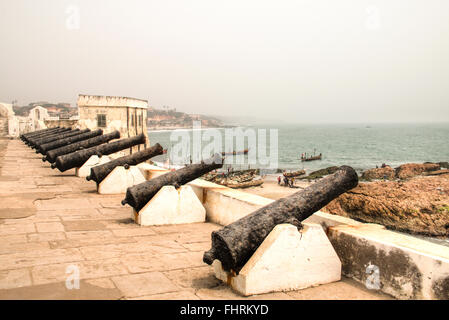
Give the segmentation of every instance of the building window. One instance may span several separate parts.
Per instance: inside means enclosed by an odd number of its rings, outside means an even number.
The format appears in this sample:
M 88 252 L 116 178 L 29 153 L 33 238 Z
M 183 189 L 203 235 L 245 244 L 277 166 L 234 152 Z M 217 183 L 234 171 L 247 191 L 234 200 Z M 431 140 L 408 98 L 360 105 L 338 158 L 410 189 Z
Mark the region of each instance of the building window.
M 106 115 L 104 114 L 98 114 L 97 117 L 97 126 L 100 127 L 106 127 Z

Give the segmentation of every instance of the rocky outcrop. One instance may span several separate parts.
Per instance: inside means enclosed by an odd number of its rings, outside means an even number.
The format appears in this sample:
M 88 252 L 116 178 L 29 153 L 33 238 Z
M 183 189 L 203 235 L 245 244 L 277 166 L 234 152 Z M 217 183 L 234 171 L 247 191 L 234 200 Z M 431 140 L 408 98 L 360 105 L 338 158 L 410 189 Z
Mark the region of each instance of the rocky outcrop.
M 375 180 L 383 180 L 381 179 L 388 180 L 394 180 L 396 176 L 395 175 L 395 170 L 389 166 L 387 166 L 383 168 L 376 168 L 367 170 L 362 173 L 361 180 L 368 180 L 366 181 Z
M 436 163 L 425 163 L 421 164 L 413 163 L 409 163 L 399 166 L 396 170 L 396 177 L 400 179 L 407 179 L 421 174 L 425 172 L 429 172 L 433 171 L 440 170 L 440 164 Z
M 412 178 L 406 181 L 381 181 L 361 183 L 355 188 L 335 199 L 325 207 L 322 211 L 352 218 L 356 220 L 368 223 L 375 223 L 383 225 L 390 229 L 416 234 L 449 237 L 449 173 L 433 176 L 421 176 Z
M 298 179 L 302 179 L 313 180 L 321 178 L 327 175 L 335 173 L 338 169 L 340 167 L 335 166 L 331 166 L 333 167 L 330 167 L 318 170 L 311 173 L 307 176 L 303 177 L 299 177 Z
M 438 174 L 442 174 L 440 168 L 441 167 L 445 167 L 446 162 L 434 163 L 427 162 L 422 164 L 412 163 L 404 164 L 395 169 L 388 166 L 381 168 L 375 168 L 366 170 L 362 173 L 361 180 L 369 181 L 376 180 L 393 180 L 398 179 L 403 180 L 408 179 L 414 177 L 418 175 L 431 175 L 432 172 L 439 172 Z

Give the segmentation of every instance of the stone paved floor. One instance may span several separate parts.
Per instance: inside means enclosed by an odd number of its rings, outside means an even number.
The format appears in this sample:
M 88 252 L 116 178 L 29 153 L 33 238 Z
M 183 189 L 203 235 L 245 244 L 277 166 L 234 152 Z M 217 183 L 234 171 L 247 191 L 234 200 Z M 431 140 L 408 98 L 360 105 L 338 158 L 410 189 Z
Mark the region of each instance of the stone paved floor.
M 202 253 L 210 247 L 210 233 L 221 227 L 211 223 L 146 227 L 141 227 L 133 223 L 130 218 L 130 208 L 121 206 L 122 195 L 105 196 L 96 194 L 95 183 L 76 177 L 73 169 L 63 173 L 51 169 L 49 164 L 41 161 L 41 157 L 19 140 L 0 140 L 0 299 L 389 299 L 389 297 L 369 290 L 347 278 L 339 282 L 303 290 L 259 295 L 243 298 L 215 279 L 211 267 L 202 263 Z M 79 269 L 81 281 L 79 289 L 67 289 L 66 282 L 74 272 L 74 265 Z

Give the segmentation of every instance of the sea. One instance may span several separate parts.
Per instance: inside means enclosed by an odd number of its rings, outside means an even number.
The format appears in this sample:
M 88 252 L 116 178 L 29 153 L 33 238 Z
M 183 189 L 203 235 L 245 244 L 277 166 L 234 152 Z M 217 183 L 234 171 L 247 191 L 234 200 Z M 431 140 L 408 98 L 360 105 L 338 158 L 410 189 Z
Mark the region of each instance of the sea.
M 449 161 L 449 122 L 440 124 L 320 124 L 312 125 L 260 124 L 256 126 L 237 127 L 232 129 L 239 129 L 243 132 L 248 129 L 257 132 L 261 129 L 265 129 L 267 133 L 272 129 L 277 130 L 277 147 L 278 151 L 277 168 L 289 171 L 305 169 L 307 173 L 331 166 L 349 165 L 360 173 L 364 170 L 385 164 L 395 167 L 405 163 L 442 162 Z M 152 130 L 148 131 L 151 144 L 159 143 L 167 150 L 167 154 L 153 158 L 157 162 L 166 163 L 177 140 L 173 138 L 185 133 L 189 138 L 192 153 L 193 138 L 195 130 L 189 129 L 179 129 L 175 130 Z M 301 162 L 300 158 L 302 153 L 310 155 L 322 153 L 322 160 L 306 162 Z M 418 238 L 442 245 L 449 246 L 449 239 L 443 239 L 421 236 L 414 236 Z M 216 128 L 217 132 L 221 133 L 223 147 L 224 145 L 225 128 Z M 228 165 L 236 169 L 247 169 L 248 164 L 241 165 Z M 266 150 L 269 154 L 270 146 L 270 141 L 268 133 L 266 139 L 267 143 Z M 200 132 L 203 136 L 208 129 L 198 129 L 196 133 Z M 272 176 L 276 170 L 268 171 L 267 176 Z M 251 165 L 253 169 L 259 165 Z M 249 146 L 246 142 L 245 148 Z
M 427 124 L 300 124 L 296 125 L 286 124 L 259 124 L 254 126 L 236 127 L 228 130 L 235 130 L 239 129 L 243 132 L 248 129 L 256 133 L 257 137 L 265 128 L 266 146 L 265 153 L 270 154 L 270 129 L 276 130 L 278 138 L 276 142 L 278 154 L 276 164 L 277 168 L 289 171 L 304 169 L 309 173 L 315 170 L 332 166 L 349 165 L 359 172 L 369 168 L 379 167 L 384 163 L 393 167 L 406 163 L 440 162 L 449 161 L 449 123 Z M 176 130 L 149 130 L 149 136 L 151 144 L 158 142 L 167 150 L 167 154 L 154 158 L 155 161 L 166 162 L 174 147 L 180 140 L 175 139 L 180 133 L 189 135 L 191 152 L 195 130 L 200 131 L 203 136 L 209 129 L 178 129 Z M 246 156 L 244 162 L 231 161 L 230 166 L 237 170 L 251 168 L 268 168 L 258 163 L 249 165 Z M 300 159 L 302 153 L 307 153 L 308 156 L 322 154 L 322 159 L 303 163 Z M 222 138 L 222 145 L 225 146 L 225 128 L 215 128 Z M 244 136 L 245 148 L 248 148 L 248 140 Z M 240 151 L 235 140 L 234 151 Z M 184 162 L 189 163 L 188 158 Z

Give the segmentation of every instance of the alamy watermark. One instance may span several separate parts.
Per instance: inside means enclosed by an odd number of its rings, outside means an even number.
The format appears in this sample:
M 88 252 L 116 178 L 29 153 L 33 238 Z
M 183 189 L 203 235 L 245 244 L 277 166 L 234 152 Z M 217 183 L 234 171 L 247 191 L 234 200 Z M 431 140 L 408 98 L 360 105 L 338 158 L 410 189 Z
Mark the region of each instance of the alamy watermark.
M 367 16 L 365 20 L 365 27 L 369 30 L 377 30 L 381 28 L 381 12 L 379 8 L 375 6 L 371 5 L 372 6 L 369 6 L 365 9 L 366 11 Z
M 371 290 L 379 290 L 380 288 L 380 272 L 379 267 L 370 263 L 366 268 L 366 274 L 368 274 L 365 284 L 366 288 L 370 289 Z
M 217 129 L 211 128 L 202 130 L 201 121 L 194 121 L 192 128 L 192 135 L 187 130 L 174 130 L 170 136 L 170 142 L 172 146 L 169 156 L 170 162 L 177 165 L 182 165 L 190 163 L 198 163 L 206 160 L 215 154 L 224 155 L 224 164 L 233 165 L 246 165 L 272 169 L 278 169 L 278 129 L 269 129 L 269 138 L 267 138 L 267 129 L 256 128 L 233 128 Z
M 67 289 L 70 290 L 76 289 L 80 289 L 80 271 L 78 266 L 76 265 L 68 265 L 66 269 L 67 278 L 66 279 L 65 284 Z
M 71 5 L 67 6 L 65 10 L 66 17 L 65 24 L 66 29 L 71 30 L 79 30 L 80 28 L 80 10 L 79 6 L 75 5 Z

